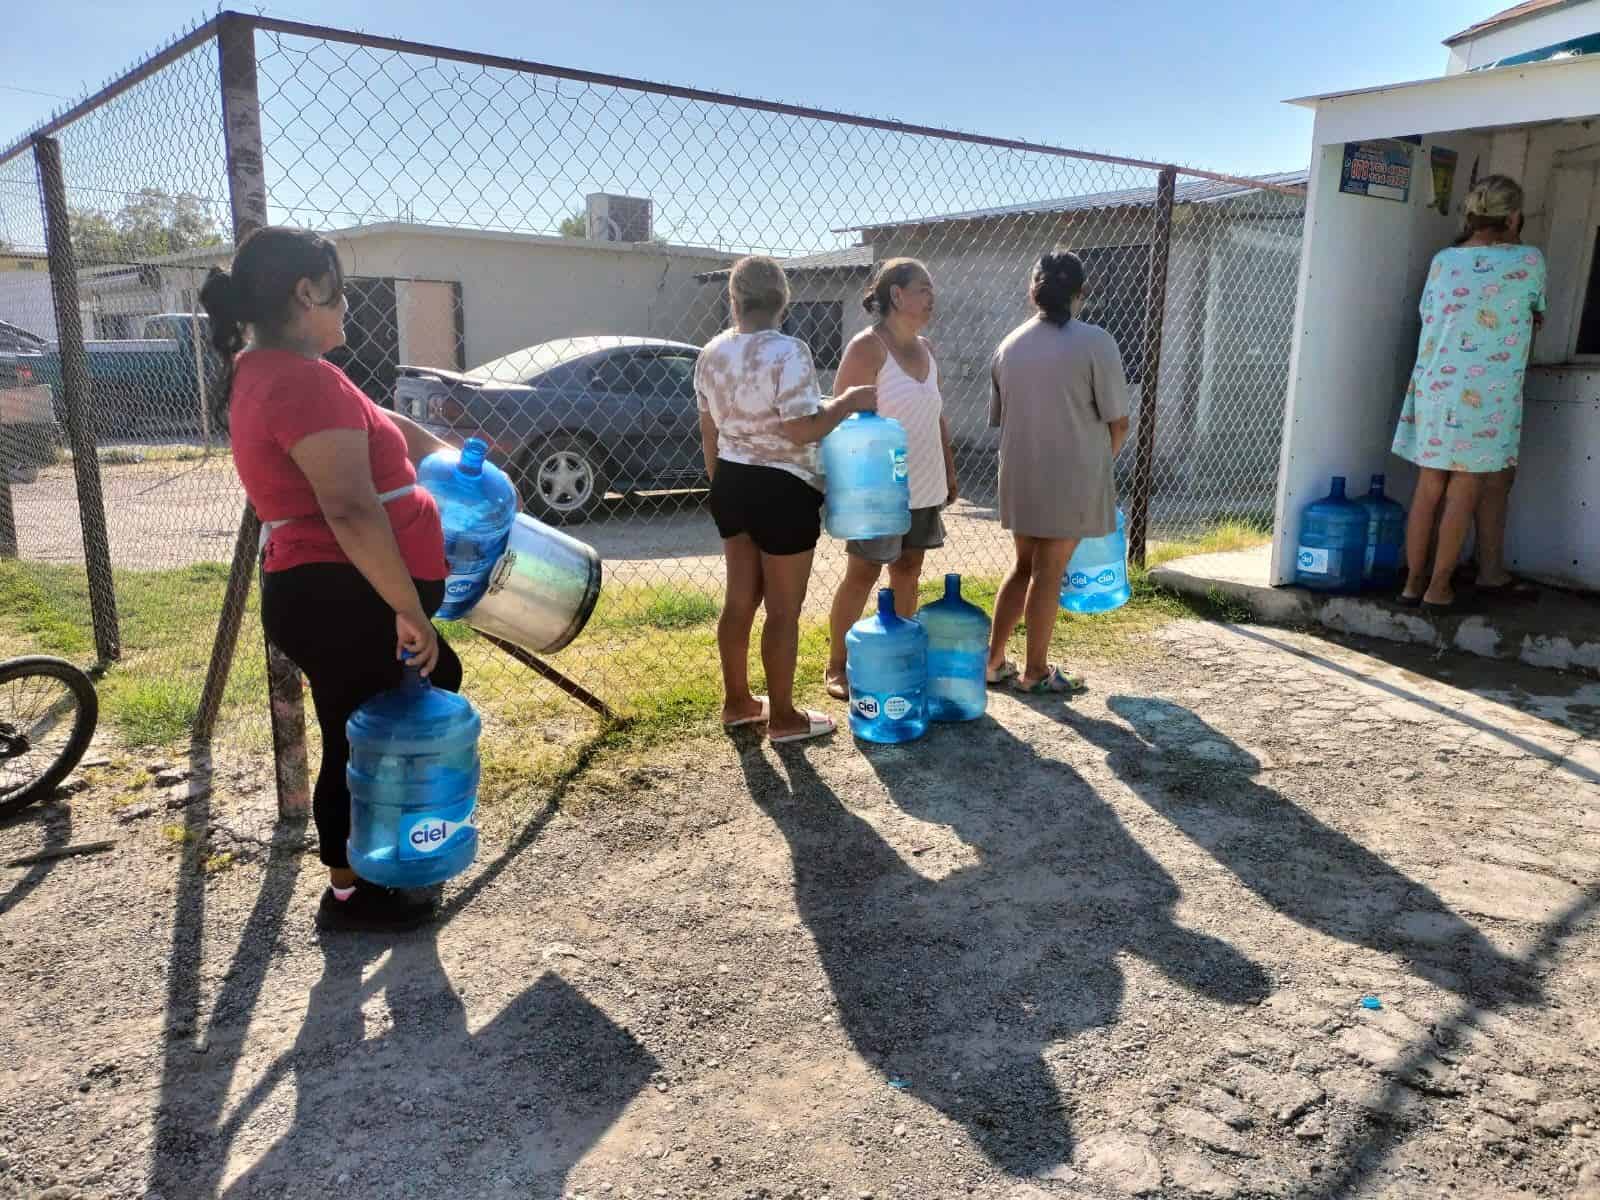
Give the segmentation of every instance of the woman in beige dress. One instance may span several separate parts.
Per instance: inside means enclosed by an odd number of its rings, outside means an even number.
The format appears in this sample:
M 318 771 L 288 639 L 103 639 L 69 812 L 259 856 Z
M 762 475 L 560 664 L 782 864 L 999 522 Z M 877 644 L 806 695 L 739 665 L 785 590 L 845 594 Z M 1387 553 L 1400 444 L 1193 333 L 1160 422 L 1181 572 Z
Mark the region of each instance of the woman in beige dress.
M 991 424 L 1000 427 L 999 507 L 1002 526 L 1014 535 L 1016 561 L 997 595 L 988 664 L 989 682 L 1013 681 L 1015 688 L 1030 693 L 1070 692 L 1083 688 L 1084 679 L 1048 662 L 1063 573 L 1080 539 L 1108 535 L 1116 526 L 1112 463 L 1127 437 L 1129 406 L 1125 374 L 1116 341 L 1104 330 L 1076 319 L 1085 301 L 1086 276 L 1083 262 L 1071 252 L 1057 251 L 1041 256 L 1032 273 L 1030 296 L 1038 314 L 1008 335 L 995 352 L 992 364 Z M 1021 671 L 1005 657 L 1008 640 L 1023 618 L 1027 625 L 1026 654 Z

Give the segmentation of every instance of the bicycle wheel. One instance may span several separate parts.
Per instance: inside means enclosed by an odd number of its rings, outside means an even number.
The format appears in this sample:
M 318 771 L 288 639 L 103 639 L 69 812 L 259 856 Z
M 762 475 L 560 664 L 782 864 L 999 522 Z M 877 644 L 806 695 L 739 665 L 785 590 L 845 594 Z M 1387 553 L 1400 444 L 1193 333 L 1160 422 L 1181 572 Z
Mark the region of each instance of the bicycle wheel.
M 50 657 L 26 657 L 0 662 L 0 817 L 8 816 L 51 794 L 81 760 L 95 731 L 98 714 L 98 698 L 91 679 L 71 663 Z

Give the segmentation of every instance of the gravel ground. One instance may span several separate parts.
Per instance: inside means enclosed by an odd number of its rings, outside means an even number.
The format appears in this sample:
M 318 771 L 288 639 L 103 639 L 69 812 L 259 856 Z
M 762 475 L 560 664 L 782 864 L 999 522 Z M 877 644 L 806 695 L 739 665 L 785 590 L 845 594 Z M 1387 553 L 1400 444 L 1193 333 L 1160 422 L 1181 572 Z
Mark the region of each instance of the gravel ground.
M 182 766 L 135 791 L 113 748 L 87 788 L 0 829 L 0 863 L 51 845 L 115 838 L 111 851 L 1 873 L 0 1195 L 32 1197 L 683 1197 L 881 1200 L 963 1197 L 1600 1197 L 1600 942 L 1592 912 L 1600 869 L 1600 684 L 1511 666 L 1186 622 L 1167 627 L 1140 656 L 1096 671 L 1093 691 L 1070 705 L 995 695 L 988 718 L 898 749 L 826 744 L 780 754 L 757 739 L 713 736 L 632 759 L 603 754 L 559 790 L 489 811 L 480 863 L 446 889 L 446 922 L 415 936 L 318 940 L 309 920 L 321 883 L 302 828 L 278 828 L 258 769 L 178 779 Z

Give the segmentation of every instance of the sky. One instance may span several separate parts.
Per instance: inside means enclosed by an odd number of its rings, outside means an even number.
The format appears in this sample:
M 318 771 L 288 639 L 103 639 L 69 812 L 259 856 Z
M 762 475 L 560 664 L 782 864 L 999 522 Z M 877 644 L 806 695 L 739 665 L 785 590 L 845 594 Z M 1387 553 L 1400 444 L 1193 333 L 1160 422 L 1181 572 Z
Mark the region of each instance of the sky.
M 1204 4 L 1152 0 L 1047 4 L 1032 0 L 932 0 L 894 5 L 830 0 L 761 5 L 744 0 L 592 4 L 574 0 L 465 0 L 457 4 L 396 0 L 377 6 L 352 0 L 325 0 L 316 7 L 266 1 L 259 10 L 275 15 L 622 75 L 1242 174 L 1299 168 L 1307 159 L 1310 115 L 1280 102 L 1293 96 L 1441 75 L 1446 57 L 1441 39 L 1506 6 L 1511 0 L 1216 0 Z M 55 108 L 100 86 L 206 12 L 167 0 L 91 2 L 13 5 L 0 46 L 0 142 L 8 143 Z

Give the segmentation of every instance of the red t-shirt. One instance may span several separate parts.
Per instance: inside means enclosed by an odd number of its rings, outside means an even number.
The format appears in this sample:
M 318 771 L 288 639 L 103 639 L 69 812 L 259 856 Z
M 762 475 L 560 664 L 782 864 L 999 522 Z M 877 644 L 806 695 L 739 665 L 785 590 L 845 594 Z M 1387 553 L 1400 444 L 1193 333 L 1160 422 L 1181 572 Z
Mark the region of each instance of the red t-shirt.
M 271 532 L 263 568 L 272 573 L 311 563 L 349 562 L 321 514 L 311 485 L 288 452 L 306 436 L 329 430 L 361 430 L 367 434 L 370 472 L 379 495 L 417 482 L 401 429 L 333 364 L 284 351 L 261 349 L 241 353 L 236 360 L 230 403 L 230 430 L 235 466 L 251 505 L 264 523 L 288 519 L 290 523 Z M 384 505 L 409 574 L 420 580 L 443 580 L 448 573 L 439 514 L 433 497 L 420 488 Z

